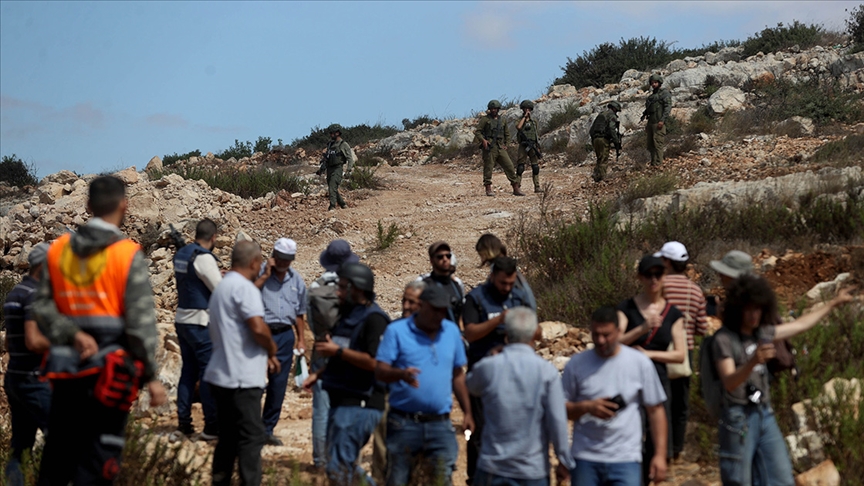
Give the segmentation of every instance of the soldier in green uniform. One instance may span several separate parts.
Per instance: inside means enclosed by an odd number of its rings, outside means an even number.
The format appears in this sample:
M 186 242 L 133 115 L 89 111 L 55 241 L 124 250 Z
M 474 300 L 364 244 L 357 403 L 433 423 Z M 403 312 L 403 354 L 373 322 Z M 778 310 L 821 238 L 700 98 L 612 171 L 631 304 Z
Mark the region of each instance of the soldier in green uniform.
M 487 196 L 494 196 L 491 186 L 492 182 L 492 172 L 495 162 L 499 164 L 504 171 L 513 188 L 513 195 L 524 196 L 520 189 L 520 184 L 506 149 L 509 138 L 509 130 L 506 122 L 498 115 L 502 104 L 497 100 L 491 100 L 487 105 L 487 114 L 480 118 L 475 132 L 475 141 L 480 144 L 483 154 L 484 169 L 483 180 Z
M 525 169 L 526 161 L 530 161 L 532 172 L 532 177 L 535 193 L 542 192 L 539 182 L 539 160 L 542 156 L 539 146 L 538 133 L 536 122 L 530 117 L 534 107 L 534 103 L 529 100 L 525 100 L 520 103 L 520 107 L 523 111 L 523 116 L 516 125 L 517 132 L 518 150 L 516 173 L 518 177 L 518 181 L 521 188 L 521 178 Z
M 666 133 L 665 122 L 671 114 L 671 108 L 672 104 L 671 95 L 667 89 L 661 88 L 663 81 L 663 77 L 655 73 L 650 76 L 649 82 L 653 92 L 646 100 L 646 107 L 642 117 L 643 120 L 647 118 L 648 122 L 646 127 L 647 137 L 647 146 L 651 159 L 651 165 L 658 166 L 662 164 L 663 160 L 663 151 L 665 143 Z
M 315 174 L 320 175 L 326 173 L 329 196 L 329 205 L 328 210 L 334 210 L 337 204 L 342 208 L 346 208 L 347 204 L 337 190 L 343 179 L 343 165 L 348 164 L 348 167 L 344 177 L 349 177 L 353 166 L 353 158 L 351 154 L 351 149 L 348 143 L 341 138 L 342 127 L 337 124 L 332 124 L 327 128 L 331 138 L 324 153 L 320 168 Z
M 593 180 L 598 183 L 605 178 L 606 174 L 610 151 L 610 147 L 614 146 L 619 153 L 621 149 L 621 140 L 619 130 L 620 123 L 616 114 L 621 111 L 621 104 L 617 101 L 612 101 L 607 104 L 608 109 L 598 115 L 595 119 L 592 125 L 589 133 L 595 152 L 597 160 L 593 172 Z

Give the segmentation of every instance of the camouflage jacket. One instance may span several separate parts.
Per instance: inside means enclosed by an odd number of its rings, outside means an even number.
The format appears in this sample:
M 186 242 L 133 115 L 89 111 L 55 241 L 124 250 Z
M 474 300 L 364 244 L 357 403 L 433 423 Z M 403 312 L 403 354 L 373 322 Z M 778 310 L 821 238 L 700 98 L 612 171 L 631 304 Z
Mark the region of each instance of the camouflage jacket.
M 527 119 L 523 125 L 521 130 L 517 130 L 517 139 L 520 143 L 525 142 L 531 142 L 538 143 L 538 132 L 536 122 L 532 119 Z
M 156 325 L 155 307 L 148 266 L 140 250 L 133 258 L 128 275 L 124 298 L 124 317 L 125 325 L 123 346 L 132 357 L 142 362 L 144 366 L 142 381 L 146 382 L 154 379 L 157 367 L 155 358 L 158 336 Z M 40 329 L 53 345 L 73 345 L 75 334 L 81 330 L 73 321 L 59 311 L 53 297 L 53 289 L 46 264 L 32 307 L 33 312 Z M 82 257 L 93 255 L 115 242 L 125 237 L 116 226 L 111 225 L 100 218 L 93 218 L 73 235 L 70 244 L 74 253 Z
M 620 139 L 619 128 L 620 124 L 616 112 L 611 109 L 607 109 L 599 114 L 595 119 L 590 129 L 589 135 L 592 140 L 596 138 L 604 138 L 617 147 L 620 146 Z
M 497 147 L 503 147 L 510 138 L 509 128 L 506 121 L 500 115 L 494 119 L 485 114 L 480 120 L 474 132 L 475 136 L 475 142 L 481 145 L 483 140 L 490 141 L 490 147 L 493 142 L 497 142 Z
M 670 92 L 664 88 L 660 88 L 649 96 L 646 100 L 646 107 L 643 114 L 647 119 L 649 123 L 657 123 L 661 121 L 665 122 L 671 113 L 672 101 Z

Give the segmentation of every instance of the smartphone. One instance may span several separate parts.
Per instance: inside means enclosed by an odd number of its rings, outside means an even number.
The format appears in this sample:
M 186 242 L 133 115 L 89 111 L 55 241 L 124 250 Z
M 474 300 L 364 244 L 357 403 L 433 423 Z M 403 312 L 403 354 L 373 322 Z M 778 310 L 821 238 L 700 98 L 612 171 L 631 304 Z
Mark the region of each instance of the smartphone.
M 608 400 L 618 405 L 618 409 L 614 411 L 616 412 L 616 413 L 621 411 L 626 405 L 626 403 L 621 394 L 619 394 L 614 397 Z

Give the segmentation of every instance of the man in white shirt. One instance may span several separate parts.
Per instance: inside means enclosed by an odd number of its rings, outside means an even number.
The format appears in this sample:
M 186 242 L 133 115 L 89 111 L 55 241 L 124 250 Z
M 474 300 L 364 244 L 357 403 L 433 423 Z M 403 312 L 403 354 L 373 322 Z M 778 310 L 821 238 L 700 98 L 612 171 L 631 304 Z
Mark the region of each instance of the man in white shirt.
M 181 351 L 182 365 L 177 391 L 178 425 L 178 432 L 186 436 L 194 434 L 191 413 L 191 406 L 196 384 L 203 375 L 212 353 L 212 345 L 207 327 L 209 323 L 208 305 L 211 294 L 222 278 L 216 257 L 211 253 L 216 241 L 217 226 L 211 219 L 204 219 L 197 224 L 194 242 L 184 246 L 177 251 L 173 260 L 178 298 L 178 306 L 175 319 L 175 327 Z M 205 422 L 205 426 L 200 438 L 204 440 L 215 440 L 219 434 L 216 419 L 216 408 L 208 385 L 202 381 L 200 385 L 200 394 Z
M 204 381 L 210 384 L 216 404 L 220 434 L 213 458 L 212 477 L 214 486 L 230 485 L 235 461 L 239 462 L 239 475 L 242 485 L 259 485 L 262 477 L 261 453 L 266 437 L 262 416 L 261 401 L 268 373 L 279 373 L 280 363 L 276 356 L 277 347 L 263 318 L 264 309 L 260 290 L 252 283 L 258 274 L 262 260 L 261 250 L 259 244 L 242 240 L 235 245 L 231 258 L 232 267 L 212 294 L 209 307 L 211 322 L 209 328 L 213 346 L 213 353 L 204 375 Z

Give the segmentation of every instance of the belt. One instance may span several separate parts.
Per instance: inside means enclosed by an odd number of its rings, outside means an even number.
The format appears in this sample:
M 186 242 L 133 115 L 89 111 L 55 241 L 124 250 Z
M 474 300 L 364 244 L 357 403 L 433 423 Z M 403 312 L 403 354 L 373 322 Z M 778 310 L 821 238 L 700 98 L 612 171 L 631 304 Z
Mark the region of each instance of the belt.
M 450 420 L 450 413 L 439 414 L 413 413 L 405 412 L 397 409 L 391 408 L 388 413 L 401 417 L 407 418 L 417 423 L 423 423 Z
M 278 335 L 288 331 L 294 330 L 292 325 L 283 325 L 279 324 L 275 325 L 270 325 L 268 324 L 269 329 L 270 327 L 271 335 Z M 284 326 L 282 327 L 275 327 L 277 326 Z

